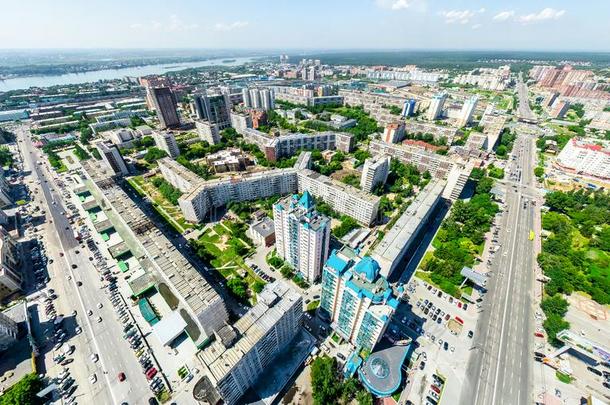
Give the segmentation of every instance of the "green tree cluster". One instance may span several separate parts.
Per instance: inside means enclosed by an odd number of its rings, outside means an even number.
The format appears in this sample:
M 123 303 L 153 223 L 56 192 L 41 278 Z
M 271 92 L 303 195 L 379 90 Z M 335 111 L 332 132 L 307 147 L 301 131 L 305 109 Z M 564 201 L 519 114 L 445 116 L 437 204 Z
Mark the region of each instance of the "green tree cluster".
M 344 380 L 340 378 L 337 367 L 336 359 L 326 356 L 317 357 L 311 364 L 311 380 L 314 404 L 317 405 L 338 404 L 345 405 L 350 404 L 354 399 L 360 405 L 372 405 L 372 396 L 361 385 L 357 379 L 351 378 Z
M 359 227 L 357 221 L 351 217 L 347 215 L 341 215 L 341 224 L 332 230 L 333 235 L 337 238 L 341 238 L 346 235 L 353 230 Z
M 81 145 L 76 144 L 74 150 L 74 154 L 76 155 L 79 160 L 86 160 L 90 158 L 92 158 L 91 157 L 87 151 L 80 146 Z
M 3 147 L 0 147 L 0 165 L 3 167 L 9 166 L 9 167 L 13 165 L 14 160 L 11 152 L 9 148 L 5 146 L 1 146 Z
M 36 393 L 43 389 L 43 384 L 36 374 L 32 373 L 25 376 L 19 381 L 11 387 L 0 396 L 0 405 L 40 405 L 44 403 L 44 401 L 36 396 Z
M 430 272 L 432 280 L 439 285 L 446 292 L 452 295 L 459 296 L 458 287 L 462 280 L 460 273 L 463 267 L 470 267 L 474 264 L 475 258 L 485 240 L 484 235 L 489 229 L 493 218 L 499 208 L 491 199 L 489 192 L 493 184 L 493 180 L 488 177 L 482 177 L 478 182 L 474 196 L 468 201 L 460 200 L 456 201 L 452 208 L 451 213 L 443 222 L 434 241 L 436 248 L 431 259 L 422 266 L 423 270 Z
M 151 164 L 162 158 L 167 157 L 167 153 L 163 150 L 160 149 L 156 147 L 150 147 L 144 156 L 144 160 L 148 163 Z
M 156 177 L 152 179 L 152 184 L 157 188 L 164 198 L 174 205 L 178 205 L 178 199 L 182 194 L 179 189 L 176 188 L 168 182 L 162 177 Z
M 242 278 L 238 277 L 233 277 L 227 281 L 227 286 L 230 292 L 237 298 L 241 300 L 247 299 L 248 293 L 248 286 L 246 282 Z

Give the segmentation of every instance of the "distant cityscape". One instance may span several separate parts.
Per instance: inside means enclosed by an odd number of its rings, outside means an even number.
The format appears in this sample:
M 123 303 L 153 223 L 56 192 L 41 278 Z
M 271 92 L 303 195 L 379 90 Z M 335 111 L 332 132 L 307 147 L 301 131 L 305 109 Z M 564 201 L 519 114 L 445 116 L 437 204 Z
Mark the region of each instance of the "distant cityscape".
M 610 296 L 610 64 L 584 55 L 473 53 L 466 64 L 392 63 L 344 63 L 340 51 L 294 57 L 291 52 L 218 52 L 209 55 L 176 52 L 143 61 L 132 55 L 103 64 L 76 57 L 61 69 L 39 72 L 45 76 L 183 62 L 208 64 L 154 74 L 0 92 L 0 300 L 0 403 L 200 404 L 511 404 L 608 403 L 610 384 L 608 305 Z M 0 72 L 6 80 L 38 74 L 23 67 Z

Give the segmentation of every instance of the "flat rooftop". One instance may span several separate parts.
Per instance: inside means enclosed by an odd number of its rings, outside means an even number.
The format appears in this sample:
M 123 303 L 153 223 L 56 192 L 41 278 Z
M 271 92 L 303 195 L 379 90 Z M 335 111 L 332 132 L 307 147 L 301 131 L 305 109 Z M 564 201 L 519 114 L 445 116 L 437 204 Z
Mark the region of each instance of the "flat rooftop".
M 385 236 L 372 253 L 372 257 L 384 259 L 390 262 L 397 260 L 418 229 L 438 200 L 442 193 L 447 181 L 433 179 L 418 195 Z

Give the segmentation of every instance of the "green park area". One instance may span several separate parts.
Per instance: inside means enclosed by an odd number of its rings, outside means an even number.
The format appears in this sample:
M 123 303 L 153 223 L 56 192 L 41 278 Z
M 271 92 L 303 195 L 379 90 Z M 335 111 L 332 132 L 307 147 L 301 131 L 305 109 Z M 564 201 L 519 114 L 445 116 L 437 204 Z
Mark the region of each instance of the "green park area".
M 178 206 L 178 197 L 182 194 L 175 188 L 161 177 L 158 176 L 146 178 L 143 176 L 135 176 L 128 179 L 128 182 L 140 196 L 148 198 L 159 215 L 160 215 L 178 232 L 183 234 L 185 230 L 196 227 L 185 220 Z
M 545 285 L 544 296 L 541 306 L 547 318 L 543 325 L 551 343 L 558 344 L 555 337 L 558 332 L 570 326 L 563 318 L 568 308 L 568 302 L 562 297 L 579 290 L 590 296 L 593 300 L 602 305 L 610 305 L 610 196 L 603 191 L 589 191 L 581 190 L 568 192 L 555 191 L 547 194 L 545 198 L 545 205 L 550 209 L 542 216 L 542 227 L 546 234 L 542 244 L 542 251 L 538 258 L 538 262 L 544 273 L 550 279 Z
M 469 201 L 459 200 L 454 203 L 449 216 L 445 219 L 432 243 L 433 250 L 427 252 L 420 264 L 420 270 L 415 274 L 420 278 L 436 286 L 452 296 L 459 298 L 465 292 L 467 293 L 471 291 L 467 286 L 468 291 L 459 289 L 463 279 L 460 273 L 464 267 L 473 267 L 483 251 L 485 240 L 485 233 L 489 231 L 493 217 L 499 210 L 497 204 L 493 202 L 489 193 L 493 185 L 493 179 L 486 176 L 484 171 L 476 170 L 470 177 L 477 183 L 473 197 Z
M 261 291 L 265 283 L 245 264 L 244 257 L 250 255 L 254 250 L 252 242 L 244 233 L 248 227 L 246 223 L 229 221 L 227 220 L 206 229 L 197 240 L 192 240 L 191 244 L 197 255 L 217 270 L 227 281 L 227 288 L 239 299 L 245 301 L 249 299 L 251 303 L 255 303 L 255 294 Z

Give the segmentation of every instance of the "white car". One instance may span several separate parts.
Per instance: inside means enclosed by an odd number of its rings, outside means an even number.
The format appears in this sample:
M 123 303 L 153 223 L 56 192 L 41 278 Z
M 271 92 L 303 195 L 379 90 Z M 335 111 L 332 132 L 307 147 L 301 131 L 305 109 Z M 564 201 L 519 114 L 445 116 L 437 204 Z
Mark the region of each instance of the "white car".
M 97 377 L 95 373 L 93 374 L 89 377 L 89 381 L 91 384 L 95 384 L 97 380 Z
M 98 303 L 97 307 L 100 309 L 104 306 L 103 305 L 102 303 Z
M 98 323 L 102 322 L 102 318 L 100 317 L 98 317 L 97 320 Z
M 77 335 L 81 333 L 82 331 L 83 330 L 79 327 L 76 327 L 75 330 L 75 332 Z
M 95 363 L 99 360 L 99 358 L 97 354 L 93 353 L 90 357 L 91 361 Z

